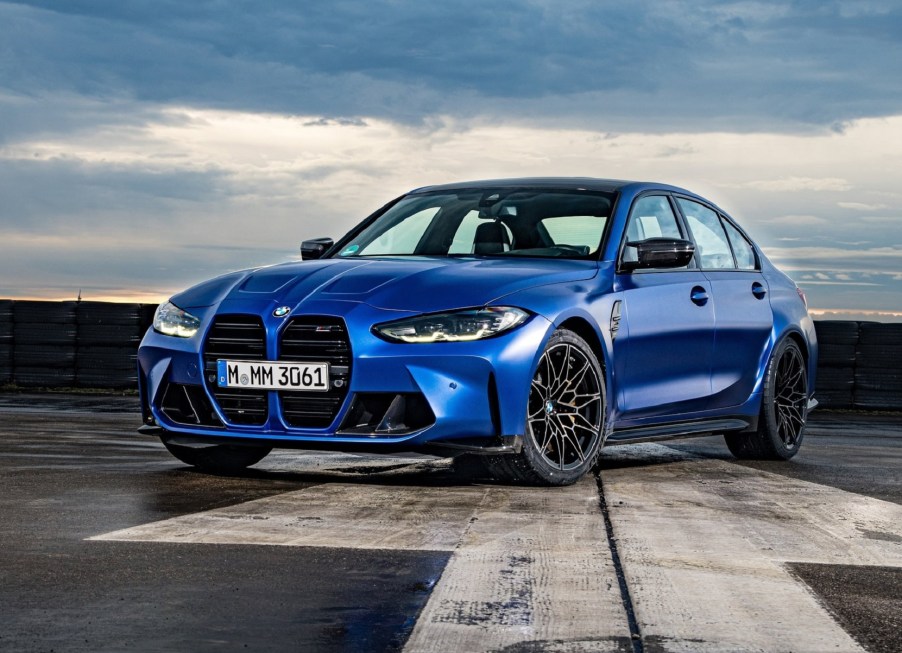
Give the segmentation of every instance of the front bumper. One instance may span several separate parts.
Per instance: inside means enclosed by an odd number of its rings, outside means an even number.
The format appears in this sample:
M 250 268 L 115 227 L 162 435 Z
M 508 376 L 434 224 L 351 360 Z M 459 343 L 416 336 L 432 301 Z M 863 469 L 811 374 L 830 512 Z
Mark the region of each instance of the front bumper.
M 204 345 L 214 314 L 205 315 L 199 333 L 191 339 L 172 338 L 149 330 L 138 352 L 139 377 L 145 429 L 160 428 L 159 436 L 189 436 L 199 441 L 263 443 L 278 447 L 366 451 L 432 450 L 444 447 L 457 452 L 491 446 L 502 452 L 516 449 L 525 430 L 526 405 L 532 373 L 553 324 L 538 315 L 512 331 L 494 338 L 471 342 L 423 344 L 401 344 L 382 341 L 370 332 L 371 325 L 400 317 L 397 311 L 388 311 L 349 302 L 321 303 L 317 306 L 303 308 L 305 313 L 342 318 L 346 323 L 353 356 L 347 394 L 330 425 L 316 428 L 291 425 L 285 416 L 286 393 L 266 392 L 266 420 L 254 425 L 237 423 L 224 413 L 204 376 Z M 278 342 L 287 322 L 264 317 L 267 342 Z M 254 314 L 253 306 L 220 307 L 219 312 Z M 184 393 L 183 412 L 171 409 L 177 393 Z M 266 345 L 269 359 L 278 359 L 277 349 Z M 207 416 L 197 420 L 191 410 Z M 256 315 L 269 315 L 258 308 Z

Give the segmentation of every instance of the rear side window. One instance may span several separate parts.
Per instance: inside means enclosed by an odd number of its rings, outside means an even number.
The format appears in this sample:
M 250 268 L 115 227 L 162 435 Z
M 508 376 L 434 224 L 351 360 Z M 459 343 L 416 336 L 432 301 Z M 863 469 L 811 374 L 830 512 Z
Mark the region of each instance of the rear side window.
M 737 265 L 740 270 L 757 270 L 757 262 L 754 249 L 751 244 L 735 226 L 728 221 L 723 220 L 723 224 L 733 249 Z
M 712 210 L 694 201 L 678 198 L 678 202 L 695 240 L 698 259 L 703 269 L 732 269 L 736 267 L 728 238 L 718 215 Z

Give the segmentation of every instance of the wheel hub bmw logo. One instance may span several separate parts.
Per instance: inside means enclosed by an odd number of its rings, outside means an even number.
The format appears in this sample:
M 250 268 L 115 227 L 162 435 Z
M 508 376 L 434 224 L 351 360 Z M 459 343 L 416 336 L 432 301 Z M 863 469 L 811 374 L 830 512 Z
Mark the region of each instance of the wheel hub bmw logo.
M 291 311 L 290 307 L 286 306 L 280 306 L 273 311 L 273 316 L 281 318 L 287 316 Z

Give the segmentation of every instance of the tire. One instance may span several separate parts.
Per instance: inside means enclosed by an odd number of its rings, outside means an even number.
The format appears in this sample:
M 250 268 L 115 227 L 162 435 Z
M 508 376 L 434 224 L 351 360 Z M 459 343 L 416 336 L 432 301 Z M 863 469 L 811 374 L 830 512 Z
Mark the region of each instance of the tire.
M 902 410 L 902 393 L 898 392 L 873 390 L 866 390 L 862 391 L 857 391 L 854 398 L 853 407 L 857 409 L 870 410 L 891 410 L 895 411 Z
M 75 366 L 76 351 L 73 345 L 19 345 L 14 350 L 14 363 L 16 367 L 71 368 Z
M 846 366 L 851 367 L 855 364 L 856 358 L 856 346 L 852 344 L 839 344 L 826 342 L 819 345 L 818 360 L 818 366 L 824 366 L 839 367 Z
M 82 325 L 116 325 L 140 327 L 144 321 L 144 312 L 141 304 L 84 301 L 80 303 L 76 310 L 77 324 Z
M 75 377 L 74 369 L 34 367 L 15 367 L 12 376 L 14 384 L 25 387 L 57 388 L 73 386 Z
M 857 367 L 862 368 L 895 369 L 902 368 L 902 340 L 898 339 L 892 339 L 888 336 L 885 342 L 881 343 L 863 343 L 859 345 L 857 361 Z
M 96 346 L 124 347 L 133 346 L 136 350 L 144 334 L 140 326 L 132 325 L 106 325 L 90 324 L 79 327 L 77 341 L 79 347 Z
M 776 347 L 767 366 L 762 403 L 757 430 L 753 433 L 733 433 L 724 435 L 728 448 L 737 458 L 748 460 L 788 460 L 797 454 L 803 440 L 808 408 L 808 383 L 807 364 L 797 343 L 790 338 L 784 338 Z
M 819 343 L 836 344 L 849 344 L 854 345 L 858 343 L 859 337 L 859 323 L 855 321 L 815 321 L 814 325 L 817 337 Z
M 78 367 L 85 369 L 108 370 L 125 370 L 134 371 L 137 367 L 137 349 L 133 347 L 97 347 L 91 346 L 78 348 Z
M 24 323 L 16 322 L 14 326 L 14 340 L 16 345 L 73 345 L 76 340 L 76 325 L 72 324 L 44 323 Z
M 0 344 L 0 386 L 8 384 L 12 382 L 12 348 L 8 345 Z
M 75 372 L 75 381 L 78 387 L 108 389 L 138 389 L 138 377 L 136 368 L 125 370 L 86 368 L 78 367 Z
M 602 447 L 602 433 L 606 412 L 606 390 L 602 367 L 586 341 L 572 331 L 560 329 L 552 334 L 543 352 L 533 378 L 529 393 L 523 449 L 520 453 L 488 457 L 485 461 L 493 479 L 521 484 L 548 486 L 562 486 L 572 484 L 594 468 Z
M 76 302 L 72 301 L 57 302 L 45 301 L 16 301 L 13 305 L 14 322 L 19 323 L 56 324 L 75 324 L 75 314 Z
M 891 345 L 897 345 L 902 337 L 902 324 L 894 323 L 862 322 L 860 328 L 860 343 L 867 345 L 876 345 L 880 346 Z
M 263 459 L 273 448 L 262 446 L 216 445 L 200 448 L 196 448 L 172 443 L 164 438 L 162 443 L 172 455 L 182 462 L 208 472 L 219 474 L 233 474 L 241 471 Z

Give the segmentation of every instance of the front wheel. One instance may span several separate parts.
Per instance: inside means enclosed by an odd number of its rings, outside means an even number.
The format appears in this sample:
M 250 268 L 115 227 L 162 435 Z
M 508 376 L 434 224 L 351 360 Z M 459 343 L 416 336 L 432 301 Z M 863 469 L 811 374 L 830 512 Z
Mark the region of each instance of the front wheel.
M 220 474 L 234 474 L 258 462 L 271 452 L 272 447 L 258 446 L 216 445 L 201 447 L 192 447 L 173 443 L 163 438 L 163 444 L 170 453 L 182 462 L 208 472 Z
M 526 432 L 521 453 L 515 455 L 495 456 L 487 461 L 495 478 L 534 485 L 559 486 L 572 484 L 594 467 L 601 450 L 606 401 L 605 383 L 601 365 L 587 342 L 571 330 L 559 329 L 550 338 L 543 352 L 531 383 L 528 399 Z
M 739 459 L 788 460 L 797 454 L 803 439 L 808 410 L 808 381 L 807 366 L 799 345 L 790 338 L 786 338 L 778 344 L 768 364 L 764 383 L 762 403 L 757 430 L 753 433 L 736 433 L 724 435 L 730 451 Z

